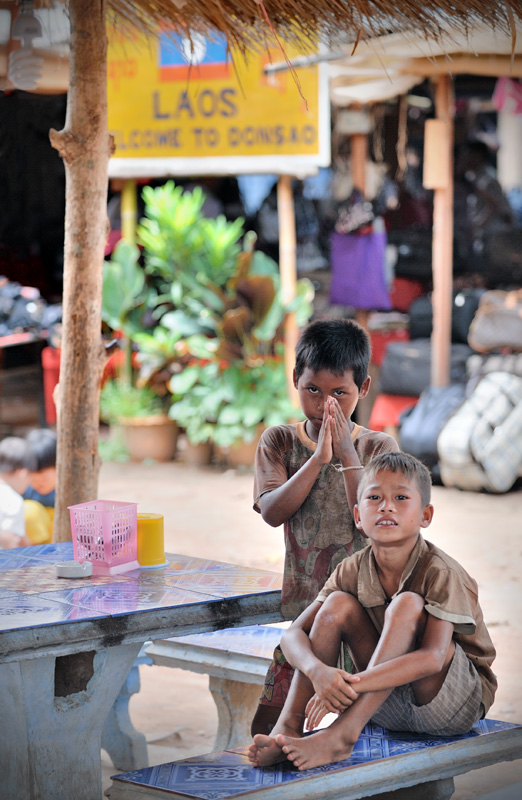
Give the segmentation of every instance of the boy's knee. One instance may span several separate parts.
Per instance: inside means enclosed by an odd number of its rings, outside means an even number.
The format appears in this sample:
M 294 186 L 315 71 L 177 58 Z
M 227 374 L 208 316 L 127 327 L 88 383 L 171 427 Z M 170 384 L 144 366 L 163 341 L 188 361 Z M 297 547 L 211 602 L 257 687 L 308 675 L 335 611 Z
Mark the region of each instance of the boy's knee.
M 423 617 L 425 613 L 424 608 L 425 602 L 422 596 L 414 592 L 402 592 L 393 599 L 387 608 L 385 614 L 386 618 L 403 624 L 410 621 L 415 624 Z
M 339 591 L 335 591 L 326 598 L 319 613 L 324 623 L 325 616 L 343 622 L 347 616 L 355 610 L 361 609 L 360 603 L 353 595 Z

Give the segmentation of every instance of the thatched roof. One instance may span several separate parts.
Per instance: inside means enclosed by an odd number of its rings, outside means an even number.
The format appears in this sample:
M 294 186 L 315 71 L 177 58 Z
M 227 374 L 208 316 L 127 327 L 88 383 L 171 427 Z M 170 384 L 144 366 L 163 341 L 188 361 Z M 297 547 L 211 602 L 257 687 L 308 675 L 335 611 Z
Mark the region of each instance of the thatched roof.
M 217 31 L 226 35 L 230 44 L 238 46 L 261 45 L 270 25 L 287 38 L 321 31 L 326 40 L 335 39 L 342 30 L 355 40 L 362 38 L 407 30 L 413 26 L 425 31 L 428 36 L 437 38 L 442 30 L 450 25 L 459 27 L 464 32 L 479 21 L 510 34 L 514 29 L 514 19 L 522 19 L 522 0 L 396 0 L 392 2 L 388 0 L 107 0 L 110 13 L 114 13 L 125 23 L 154 31 L 158 25 L 167 22 L 187 33 L 198 31 L 207 34 Z M 40 0 L 40 5 L 51 5 L 54 0 Z

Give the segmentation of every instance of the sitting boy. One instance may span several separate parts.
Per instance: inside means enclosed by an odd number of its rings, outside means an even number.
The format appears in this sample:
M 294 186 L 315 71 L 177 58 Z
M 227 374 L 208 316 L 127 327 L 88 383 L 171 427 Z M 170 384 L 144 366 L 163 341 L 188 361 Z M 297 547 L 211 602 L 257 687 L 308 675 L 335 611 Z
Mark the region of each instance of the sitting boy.
M 256 453 L 254 481 L 254 508 L 274 528 L 284 523 L 285 558 L 282 594 L 282 613 L 286 619 L 295 619 L 312 602 L 336 566 L 346 557 L 366 546 L 366 537 L 355 526 L 352 514 L 362 466 L 377 454 L 400 449 L 395 440 L 387 434 L 371 431 L 354 423 L 351 418 L 360 399 L 365 397 L 369 388 L 370 341 L 366 331 L 354 321 L 345 318 L 314 321 L 304 330 L 297 343 L 294 382 L 306 421 L 270 427 L 262 435 Z M 282 709 L 293 672 L 278 646 L 266 678 L 262 696 L 252 726 L 252 733 L 270 733 Z
M 56 461 L 57 439 L 56 433 L 48 429 L 34 429 L 27 435 L 26 440 L 33 452 L 37 462 L 35 471 L 30 474 L 30 485 L 24 493 L 24 509 L 26 534 L 32 544 L 51 543 L 53 534 L 56 478 Z
M 0 549 L 6 549 L 15 548 L 32 544 L 25 534 L 24 507 L 22 495 L 29 483 L 29 474 L 36 468 L 36 460 L 30 447 L 24 439 L 17 437 L 7 437 L 0 442 Z
M 287 757 L 300 771 L 348 758 L 365 724 L 370 720 L 389 729 L 448 736 L 466 733 L 490 709 L 498 683 L 490 667 L 496 655 L 478 603 L 476 582 L 450 557 L 422 537 L 419 529 L 429 527 L 433 513 L 430 497 L 431 482 L 428 470 L 414 457 L 396 452 L 375 457 L 363 470 L 354 511 L 355 524 L 367 534 L 371 545 L 340 563 L 310 607 L 282 635 L 282 649 L 296 671 L 285 706 L 271 736 L 257 734 L 248 754 L 254 766 L 265 766 Z M 336 666 L 341 643 L 348 645 L 358 673 L 351 675 Z M 308 730 L 315 728 L 328 711 L 338 715 L 331 725 L 304 737 L 305 716 Z

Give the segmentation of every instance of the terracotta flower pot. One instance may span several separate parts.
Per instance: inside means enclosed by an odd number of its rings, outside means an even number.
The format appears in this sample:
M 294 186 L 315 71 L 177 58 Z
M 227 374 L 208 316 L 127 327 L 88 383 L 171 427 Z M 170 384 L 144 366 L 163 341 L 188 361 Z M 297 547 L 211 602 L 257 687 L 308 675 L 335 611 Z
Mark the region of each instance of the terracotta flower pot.
M 178 428 L 176 422 L 165 415 L 156 415 L 154 416 L 127 418 L 120 418 L 119 422 L 125 444 L 133 461 L 142 461 L 147 458 L 162 462 L 170 461 L 175 457 L 178 434 Z
M 249 467 L 254 465 L 255 455 L 258 442 L 261 435 L 266 426 L 259 424 L 255 438 L 250 442 L 239 441 L 229 446 L 218 449 L 218 456 L 221 460 L 225 461 L 228 466 L 233 468 L 242 467 Z
M 203 442 L 196 444 L 191 443 L 187 438 L 183 452 L 183 460 L 185 464 L 196 467 L 206 466 L 210 464 L 212 455 L 212 445 L 208 442 Z

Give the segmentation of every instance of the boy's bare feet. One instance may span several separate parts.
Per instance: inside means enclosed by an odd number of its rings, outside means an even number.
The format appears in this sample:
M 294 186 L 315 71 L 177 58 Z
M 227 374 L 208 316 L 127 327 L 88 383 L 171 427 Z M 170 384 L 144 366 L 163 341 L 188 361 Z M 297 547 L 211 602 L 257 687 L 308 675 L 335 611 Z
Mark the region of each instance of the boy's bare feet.
M 284 733 L 283 735 L 297 741 L 302 734 L 301 727 L 294 727 L 290 725 L 279 725 L 275 728 L 274 735 L 256 734 L 253 743 L 250 747 L 247 755 L 253 766 L 258 767 L 270 766 L 281 761 L 286 760 L 286 754 L 282 752 L 282 747 L 276 742 L 277 728 Z
M 264 734 L 255 734 L 253 743 L 250 747 L 247 756 L 254 767 L 261 767 L 270 766 L 281 761 L 286 760 L 286 755 L 282 752 L 282 748 L 277 744 L 275 738 Z
M 276 736 L 276 743 L 289 760 L 300 770 L 306 770 L 349 758 L 353 749 L 353 744 L 347 744 L 340 739 L 338 731 L 332 734 L 331 729 L 322 729 L 309 736 L 300 738 L 294 738 L 281 734 Z

